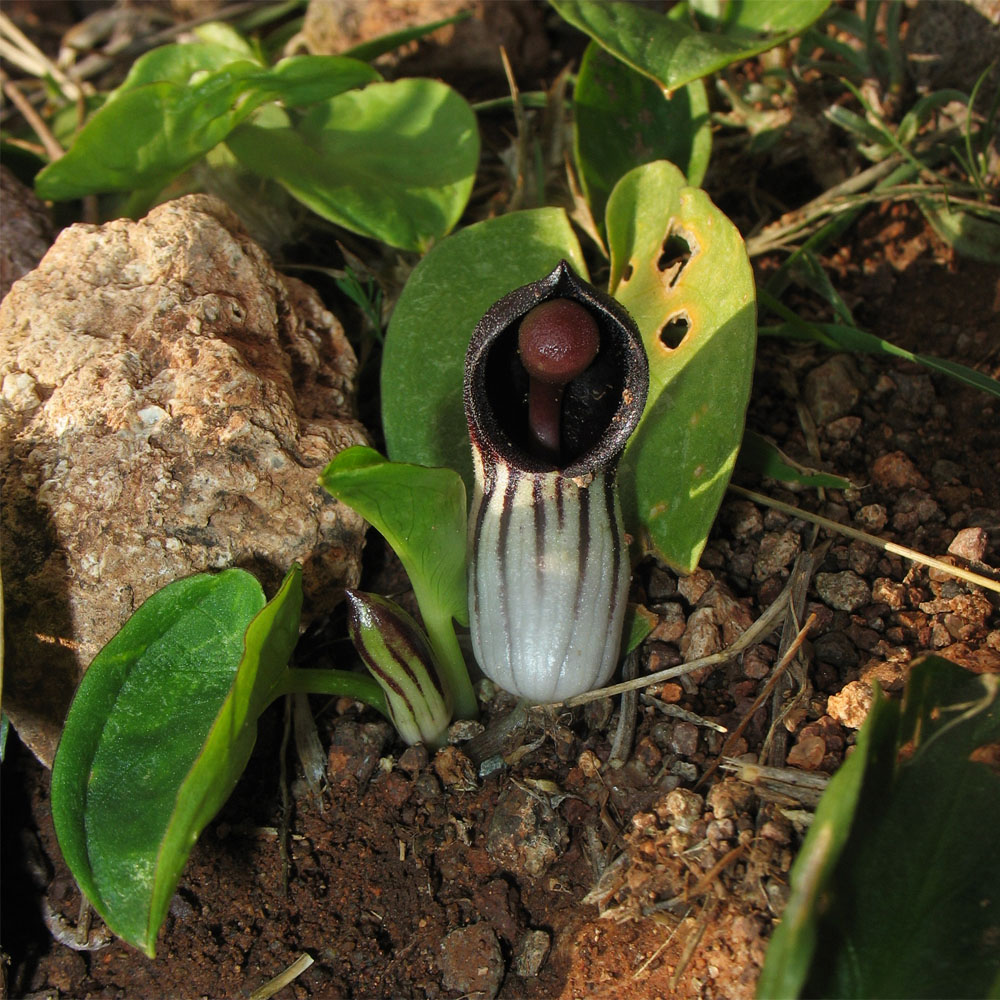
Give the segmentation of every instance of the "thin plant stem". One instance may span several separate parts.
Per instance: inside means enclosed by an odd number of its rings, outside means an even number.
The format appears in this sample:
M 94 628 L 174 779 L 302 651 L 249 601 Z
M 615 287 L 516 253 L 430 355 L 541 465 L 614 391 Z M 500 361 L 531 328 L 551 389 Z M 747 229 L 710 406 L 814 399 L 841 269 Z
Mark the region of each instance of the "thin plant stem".
M 64 150 L 34 107 L 21 91 L 15 82 L 10 80 L 4 72 L 0 69 L 0 80 L 4 93 L 15 107 L 19 110 L 26 121 L 38 137 L 46 153 L 53 162 L 64 155 Z
M 470 680 L 467 667 L 450 618 L 428 613 L 425 609 L 433 604 L 429 601 L 421 604 L 418 594 L 418 601 L 429 641 L 436 658 L 436 663 L 441 673 L 441 681 L 452 697 L 454 717 L 460 719 L 474 719 L 479 716 L 478 702 Z
M 781 659 L 772 672 L 763 689 L 746 712 L 738 725 L 728 736 L 719 755 L 696 783 L 695 788 L 703 786 L 718 767 L 723 756 L 731 755 L 733 747 L 747 727 L 755 714 L 763 705 L 795 657 L 816 619 L 816 614 L 812 613 L 799 630 Z
M 292 982 L 314 963 L 314 959 L 307 953 L 303 953 L 299 958 L 278 975 L 262 985 L 251 994 L 249 1000 L 267 1000 Z
M 371 676 L 340 670 L 324 669 L 290 668 L 282 678 L 275 692 L 275 697 L 286 694 L 296 693 L 319 694 L 350 697 L 375 709 L 391 721 L 385 695 L 378 683 Z

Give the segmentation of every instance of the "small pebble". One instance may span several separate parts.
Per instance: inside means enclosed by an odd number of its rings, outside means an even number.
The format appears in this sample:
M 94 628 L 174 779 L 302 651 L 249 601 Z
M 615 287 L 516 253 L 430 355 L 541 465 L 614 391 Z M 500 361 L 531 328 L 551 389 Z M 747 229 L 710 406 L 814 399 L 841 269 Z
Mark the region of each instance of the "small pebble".
M 660 699 L 669 704 L 675 704 L 679 702 L 683 696 L 683 690 L 681 686 L 674 682 L 667 682 L 661 688 L 659 694 Z
M 843 632 L 835 631 L 824 634 L 816 639 L 813 647 L 815 656 L 818 661 L 824 662 L 840 669 L 847 669 L 858 666 L 859 660 L 858 652 L 851 640 Z
M 902 610 L 906 602 L 907 589 L 904 584 L 895 582 L 885 577 L 878 577 L 872 585 L 872 597 L 874 601 L 887 605 L 891 610 L 896 611 Z
M 469 758 L 456 747 L 452 746 L 445 746 L 438 751 L 433 760 L 433 769 L 444 786 L 459 792 L 474 791 L 477 787 L 477 780 L 475 768 Z
M 796 767 L 811 771 L 818 769 L 821 765 L 826 754 L 826 741 L 818 735 L 803 737 L 792 747 L 787 756 L 787 764 L 791 767 Z
M 669 744 L 671 749 L 680 756 L 689 757 L 697 752 L 699 732 L 697 727 L 693 723 L 681 721 L 674 723 Z
M 500 793 L 487 836 L 486 850 L 494 862 L 514 874 L 536 878 L 543 874 L 564 850 L 569 838 L 567 825 L 561 816 L 542 801 L 516 785 L 510 784 Z
M 748 650 L 744 655 L 742 663 L 744 675 L 748 678 L 755 679 L 761 679 L 769 675 L 775 654 L 771 647 L 761 646 L 755 646 Z
M 949 545 L 947 550 L 949 554 L 973 563 L 982 563 L 989 540 L 987 532 L 981 527 L 968 527 L 959 531 Z
M 815 582 L 817 592 L 826 603 L 837 610 L 854 611 L 871 601 L 871 592 L 867 583 L 851 570 L 836 573 L 818 573 Z
M 763 518 L 758 508 L 748 500 L 734 500 L 727 503 L 724 507 L 722 513 L 723 520 L 730 528 L 735 539 L 740 540 L 761 534 L 763 530 Z
M 863 421 L 860 417 L 852 416 L 844 416 L 829 423 L 825 429 L 827 437 L 834 441 L 851 441 L 855 439 L 862 426 Z
M 440 967 L 444 986 L 448 989 L 481 1000 L 491 1000 L 498 994 L 505 970 L 498 939 L 493 930 L 484 921 L 469 926 L 459 928 L 450 932 L 441 943 Z
M 695 609 L 688 619 L 686 628 L 680 642 L 680 651 L 686 662 L 713 654 L 722 648 L 722 639 L 716 621 L 715 610 L 710 607 L 701 607 Z
M 594 751 L 587 749 L 582 752 L 578 758 L 577 765 L 586 777 L 591 779 L 599 777 L 602 765 L 600 759 Z
M 838 693 L 829 697 L 827 704 L 827 714 L 846 728 L 858 729 L 863 725 L 872 703 L 872 690 L 869 684 L 859 681 L 854 681 L 849 683 Z
M 704 799 L 696 793 L 687 789 L 679 788 L 670 792 L 661 800 L 654 804 L 654 809 L 657 815 L 663 823 L 670 823 L 683 833 L 689 832 L 696 822 L 701 819 L 704 809 Z
M 875 566 L 879 556 L 878 551 L 872 546 L 867 543 L 857 540 L 852 540 L 848 548 L 848 567 L 860 576 L 867 576 Z
M 888 521 L 887 509 L 882 504 L 870 504 L 860 508 L 855 516 L 856 520 L 862 528 L 870 533 L 878 533 L 884 528 Z
M 412 775 L 420 771 L 427 763 L 429 758 L 426 746 L 422 744 L 418 744 L 409 747 L 401 754 L 398 762 L 400 769 Z
M 713 785 L 708 791 L 706 798 L 706 804 L 717 819 L 733 818 L 751 809 L 754 801 L 754 793 L 751 787 L 745 783 L 733 777 L 727 777 Z
M 681 638 L 685 629 L 685 620 L 683 608 L 679 603 L 672 602 L 661 605 L 657 605 L 655 609 L 660 619 L 650 635 L 650 639 L 655 641 L 672 642 Z
M 697 604 L 709 588 L 714 582 L 714 575 L 708 570 L 699 568 L 687 576 L 678 579 L 677 590 L 691 605 Z
M 822 426 L 846 414 L 860 398 L 860 377 L 854 359 L 848 355 L 835 355 L 810 371 L 805 377 L 802 390 L 802 396 L 817 425 Z
M 527 978 L 537 976 L 548 955 L 551 944 L 551 939 L 548 932 L 536 929 L 527 931 L 518 944 L 513 957 L 512 970 L 516 975 Z
M 791 564 L 801 547 L 801 539 L 798 533 L 790 530 L 768 532 L 762 539 L 754 565 L 754 576 L 758 579 L 763 579 L 777 574 Z
M 881 455 L 872 465 L 871 473 L 873 482 L 878 486 L 887 490 L 897 490 L 914 487 L 926 490 L 928 484 L 911 459 L 902 450 Z
M 449 726 L 447 739 L 450 744 L 459 744 L 472 739 L 482 734 L 485 730 L 485 726 L 477 720 L 467 719 L 461 719 L 454 722 Z

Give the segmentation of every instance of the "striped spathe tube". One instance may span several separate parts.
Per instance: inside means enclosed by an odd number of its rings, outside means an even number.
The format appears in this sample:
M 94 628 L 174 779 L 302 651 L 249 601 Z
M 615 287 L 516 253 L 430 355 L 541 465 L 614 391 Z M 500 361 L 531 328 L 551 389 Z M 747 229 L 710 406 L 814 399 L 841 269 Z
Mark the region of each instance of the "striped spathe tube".
M 616 667 L 630 574 L 629 560 L 614 474 L 628 438 L 641 417 L 648 389 L 648 365 L 637 326 L 621 305 L 578 277 L 564 260 L 547 276 L 508 294 L 490 308 L 476 327 L 466 356 L 464 397 L 473 455 L 475 487 L 470 513 L 469 611 L 473 650 L 484 673 L 504 689 L 536 703 L 560 701 L 606 683 Z

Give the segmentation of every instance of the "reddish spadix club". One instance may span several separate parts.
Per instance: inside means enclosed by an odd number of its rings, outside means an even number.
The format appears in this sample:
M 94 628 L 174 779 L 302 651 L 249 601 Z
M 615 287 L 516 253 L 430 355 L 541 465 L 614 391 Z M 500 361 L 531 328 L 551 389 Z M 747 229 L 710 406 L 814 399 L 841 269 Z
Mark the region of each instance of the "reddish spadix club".
M 629 436 L 640 420 L 648 391 L 648 365 L 637 326 L 621 305 L 578 277 L 563 260 L 548 276 L 510 292 L 491 307 L 477 325 L 466 356 L 464 398 L 473 454 L 475 488 L 470 513 L 469 611 L 473 650 L 484 673 L 508 691 L 535 702 L 557 702 L 605 683 L 614 671 L 619 650 L 630 572 L 623 523 L 615 485 L 615 470 Z

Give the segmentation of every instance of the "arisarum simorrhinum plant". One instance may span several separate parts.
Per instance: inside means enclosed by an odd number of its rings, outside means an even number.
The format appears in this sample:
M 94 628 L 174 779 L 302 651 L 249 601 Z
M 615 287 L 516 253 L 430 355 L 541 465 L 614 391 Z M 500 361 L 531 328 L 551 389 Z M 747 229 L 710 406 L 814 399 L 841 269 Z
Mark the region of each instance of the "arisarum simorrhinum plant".
M 475 488 L 469 519 L 469 612 L 473 650 L 485 674 L 508 691 L 535 702 L 559 701 L 601 685 L 612 675 L 618 658 L 630 574 L 627 544 L 615 484 L 615 471 L 628 438 L 642 415 L 648 388 L 648 364 L 638 328 L 621 305 L 578 277 L 564 260 L 548 276 L 506 294 L 485 313 L 472 336 L 465 362 L 464 400 L 473 452 Z

